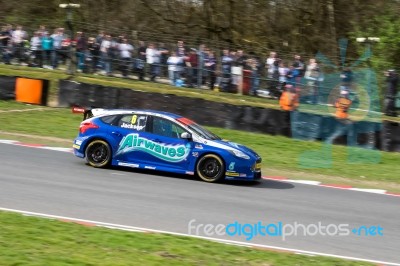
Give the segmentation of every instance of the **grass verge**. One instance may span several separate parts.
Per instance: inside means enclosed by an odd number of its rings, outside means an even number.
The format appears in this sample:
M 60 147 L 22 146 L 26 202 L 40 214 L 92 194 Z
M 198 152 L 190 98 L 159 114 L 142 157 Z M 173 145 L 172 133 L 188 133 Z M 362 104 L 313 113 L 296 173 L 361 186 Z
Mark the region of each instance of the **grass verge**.
M 282 265 L 373 265 L 368 263 L 348 261 L 324 257 L 315 257 L 263 250 L 259 250 L 235 246 L 225 245 L 205 240 L 161 234 L 147 234 L 121 231 L 96 227 L 86 227 L 76 224 L 40 218 L 23 216 L 19 214 L 0 211 L 1 230 L 0 241 L 1 248 L 0 259 L 2 265 L 150 265 L 263 265 L 267 266 Z
M 274 136 L 217 128 L 209 128 L 214 132 L 224 138 L 247 145 L 257 151 L 263 158 L 263 175 L 280 175 L 295 179 L 317 180 L 326 183 L 334 183 L 354 185 L 359 187 L 387 189 L 394 192 L 400 191 L 400 178 L 398 174 L 400 170 L 400 154 L 340 146 L 327 146 L 318 142 L 302 141 L 279 136 Z M 82 119 L 82 115 L 72 115 L 70 109 L 60 108 L 42 108 L 38 106 L 31 106 L 23 112 L 15 112 L 16 108 L 24 110 L 27 106 L 19 103 L 0 101 L 0 137 L 7 139 L 25 139 L 25 141 L 41 141 L 37 143 L 70 147 L 73 139 L 77 134 L 79 124 Z

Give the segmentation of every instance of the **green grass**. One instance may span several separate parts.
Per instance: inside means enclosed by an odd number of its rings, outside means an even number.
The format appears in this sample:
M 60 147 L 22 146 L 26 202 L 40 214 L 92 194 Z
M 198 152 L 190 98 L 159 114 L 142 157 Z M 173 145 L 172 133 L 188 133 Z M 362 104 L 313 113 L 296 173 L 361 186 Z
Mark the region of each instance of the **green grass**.
M 263 175 L 271 175 L 270 171 L 288 171 L 294 173 L 288 177 L 309 179 L 320 175 L 320 179 L 325 179 L 329 180 L 335 177 L 345 178 L 357 183 L 376 182 L 386 182 L 400 185 L 400 178 L 398 174 L 400 170 L 400 154 L 369 150 L 336 145 L 327 146 L 319 142 L 304 141 L 292 139 L 280 136 L 274 136 L 217 128 L 209 128 L 214 132 L 224 138 L 247 145 L 259 153 L 263 158 Z M 72 140 L 77 134 L 78 128 L 83 115 L 72 114 L 70 109 L 60 108 L 51 108 L 39 109 L 42 107 L 29 105 L 28 108 L 39 108 L 35 111 L 31 110 L 24 112 L 1 112 L 8 109 L 13 110 L 21 108 L 27 108 L 27 106 L 19 103 L 0 101 L 0 133 L 5 132 L 12 132 L 40 136 L 54 137 Z M 299 172 L 303 174 L 295 174 Z
M 1 265 L 110 265 L 263 265 L 267 266 L 271 265 L 308 265 L 372 265 L 372 264 L 321 257 L 314 257 L 264 250 L 259 250 L 235 246 L 225 245 L 204 240 L 160 234 L 149 234 L 129 232 L 95 227 L 86 227 L 77 224 L 39 218 L 23 216 L 18 214 L 0 211 L 0 223 L 1 227 L 0 242 L 1 249 L 0 256 Z

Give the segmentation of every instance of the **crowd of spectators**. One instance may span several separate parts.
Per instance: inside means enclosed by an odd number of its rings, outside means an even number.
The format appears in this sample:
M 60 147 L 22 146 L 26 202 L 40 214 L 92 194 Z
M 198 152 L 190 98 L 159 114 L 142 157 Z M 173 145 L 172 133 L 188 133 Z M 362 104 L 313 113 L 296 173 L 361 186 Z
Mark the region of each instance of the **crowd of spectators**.
M 307 81 L 307 86 L 317 89 L 322 73 L 317 61 L 311 58 L 307 65 L 299 54 L 292 58 L 281 60 L 276 52 L 270 52 L 269 56 L 265 58 L 250 52 L 229 49 L 215 50 L 203 44 L 196 47 L 188 47 L 181 39 L 171 45 L 160 43 L 138 41 L 134 44 L 126 35 L 115 36 L 102 31 L 94 35 L 90 35 L 83 32 L 76 32 L 72 40 L 63 28 L 57 28 L 50 32 L 45 26 L 41 26 L 30 35 L 19 25 L 14 28 L 10 25 L 6 25 L 1 28 L 0 36 L 2 61 L 6 64 L 14 63 L 38 68 L 57 69 L 71 59 L 78 72 L 95 74 L 112 75 L 118 74 L 125 78 L 136 76 L 140 80 L 156 81 L 159 77 L 167 78 L 172 85 L 213 89 L 217 87 L 222 92 L 236 92 L 238 87 L 238 81 L 233 71 L 234 67 L 239 67 L 245 71 L 250 79 L 249 94 L 256 95 L 261 86 L 267 89 L 273 95 L 279 96 L 283 85 L 290 84 L 296 87 L 304 77 Z M 311 96 L 310 101 L 315 103 L 316 99 Z

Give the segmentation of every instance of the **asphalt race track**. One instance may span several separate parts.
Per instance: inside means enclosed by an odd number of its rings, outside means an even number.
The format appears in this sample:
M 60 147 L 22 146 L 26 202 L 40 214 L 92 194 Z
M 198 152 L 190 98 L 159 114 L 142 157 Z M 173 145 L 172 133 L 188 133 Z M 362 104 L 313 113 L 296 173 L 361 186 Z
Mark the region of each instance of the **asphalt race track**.
M 358 235 L 352 233 L 347 236 L 306 236 L 302 234 L 295 236 L 288 236 L 285 241 L 279 236 L 256 236 L 249 242 L 288 248 L 395 263 L 400 263 L 400 197 L 281 182 L 264 180 L 258 183 L 237 183 L 209 184 L 196 180 L 192 177 L 160 174 L 153 174 L 126 169 L 96 169 L 85 165 L 84 160 L 77 158 L 72 154 L 63 152 L 0 144 L 0 207 L 76 218 L 187 234 L 189 230 L 188 225 L 191 220 L 193 226 L 201 224 L 230 224 L 236 222 L 253 224 L 260 221 L 264 224 L 275 223 L 289 224 L 300 223 L 307 225 L 314 224 L 330 225 L 349 224 L 349 229 L 376 226 L 383 228 L 382 235 L 366 236 L 365 232 Z M 214 237 L 246 242 L 246 236 L 213 236 Z M 191 233 L 195 233 L 196 229 L 202 227 L 193 227 Z

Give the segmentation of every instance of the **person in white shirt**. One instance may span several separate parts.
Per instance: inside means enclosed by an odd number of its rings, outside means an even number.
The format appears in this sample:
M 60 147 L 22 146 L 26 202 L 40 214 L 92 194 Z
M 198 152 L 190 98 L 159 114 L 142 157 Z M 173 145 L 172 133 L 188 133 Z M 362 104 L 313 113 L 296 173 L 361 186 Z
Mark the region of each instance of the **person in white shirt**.
M 177 53 L 173 51 L 167 61 L 168 66 L 169 78 L 172 86 L 176 84 L 176 80 L 180 78 L 180 73 L 181 69 L 182 61 L 181 57 L 177 56 Z
M 277 53 L 275 52 L 270 52 L 270 54 L 266 61 L 265 66 L 266 64 L 268 74 L 268 78 L 271 79 L 273 78 L 273 73 L 274 75 L 275 69 L 274 64 L 277 59 Z
M 281 62 L 279 65 L 278 72 L 279 70 L 279 82 L 282 83 L 286 83 L 287 81 L 287 76 L 289 69 L 284 62 Z
M 157 49 L 153 43 L 150 43 L 147 49 L 146 50 L 146 61 L 150 66 L 150 74 L 151 78 L 150 79 L 151 81 L 155 81 L 155 78 L 159 75 L 160 63 L 160 58 L 161 52 L 157 50 Z
M 128 77 L 129 67 L 131 63 L 131 56 L 134 49 L 132 45 L 128 43 L 128 41 L 125 37 L 120 44 L 119 43 L 118 48 L 120 52 L 121 61 L 122 65 L 121 64 L 122 73 L 123 77 Z
M 15 50 L 15 55 L 18 60 L 19 63 L 22 63 L 23 59 L 24 52 L 24 40 L 26 39 L 27 35 L 25 31 L 24 32 L 22 26 L 17 26 L 15 31 L 12 32 L 12 34 L 11 38 L 13 46 Z
M 101 59 L 104 65 L 104 73 L 108 75 L 111 74 L 111 60 L 109 54 L 109 50 L 111 46 L 111 37 L 110 35 L 106 35 L 104 39 L 102 41 L 100 47 Z

